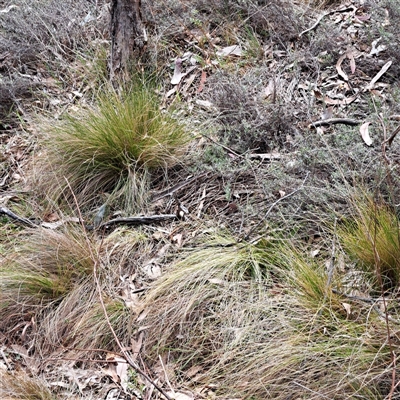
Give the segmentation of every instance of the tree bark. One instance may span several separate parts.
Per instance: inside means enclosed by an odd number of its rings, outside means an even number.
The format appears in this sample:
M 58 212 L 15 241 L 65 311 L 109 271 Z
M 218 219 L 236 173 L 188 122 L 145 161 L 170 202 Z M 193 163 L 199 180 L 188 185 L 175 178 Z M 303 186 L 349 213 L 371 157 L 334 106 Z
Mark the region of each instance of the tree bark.
M 145 32 L 141 14 L 141 0 L 112 0 L 111 5 L 111 54 L 109 66 L 110 74 L 110 78 L 112 81 L 117 77 L 128 78 L 135 61 L 137 62 L 140 58 L 146 41 Z

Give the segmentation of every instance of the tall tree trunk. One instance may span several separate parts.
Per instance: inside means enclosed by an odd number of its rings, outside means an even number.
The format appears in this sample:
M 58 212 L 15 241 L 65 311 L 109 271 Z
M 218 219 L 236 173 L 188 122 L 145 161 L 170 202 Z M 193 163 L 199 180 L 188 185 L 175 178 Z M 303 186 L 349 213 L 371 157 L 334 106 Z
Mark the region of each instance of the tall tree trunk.
M 111 54 L 109 67 L 110 71 L 110 79 L 113 80 L 117 77 L 127 78 L 131 71 L 135 61 L 138 61 L 142 53 L 146 40 L 144 27 L 141 14 L 141 0 L 112 0 L 111 5 Z

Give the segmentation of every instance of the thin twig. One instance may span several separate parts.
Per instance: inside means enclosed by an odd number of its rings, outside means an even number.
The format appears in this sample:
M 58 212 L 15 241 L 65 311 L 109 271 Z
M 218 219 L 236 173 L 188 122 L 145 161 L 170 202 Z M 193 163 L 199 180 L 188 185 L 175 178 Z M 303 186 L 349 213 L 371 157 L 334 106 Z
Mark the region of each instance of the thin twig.
M 3 349 L 0 349 L 0 353 L 9 371 L 13 370 L 12 369 L 11 365 L 10 365 L 8 360 L 5 354 Z
M 296 381 L 293 381 L 293 385 L 294 384 L 314 394 L 318 395 L 318 397 L 323 398 L 330 400 L 331 398 L 324 395 L 323 394 L 313 390 L 303 385 Z
M 303 31 L 299 34 L 299 38 L 305 34 L 306 33 L 313 30 L 317 27 L 324 17 L 325 17 L 332 13 L 331 12 L 327 12 L 327 13 L 322 14 L 313 25 L 309 28 Z
M 390 147 L 394 139 L 400 131 L 400 124 L 394 131 L 391 136 L 387 139 L 383 141 L 383 144 L 386 144 L 387 143 Z
M 124 358 L 129 365 L 152 385 L 168 400 L 172 400 L 164 390 L 159 386 L 141 369 L 135 364 L 125 346 L 123 346 L 118 337 L 111 323 L 109 318 L 101 291 L 101 288 L 97 273 L 98 261 L 98 257 L 95 257 L 92 248 L 89 238 L 87 234 L 78 202 L 70 184 L 68 180 L 65 178 L 68 186 L 71 191 L 75 204 L 76 204 L 78 213 L 84 233 L 85 238 L 91 258 L 93 262 L 93 275 L 97 290 L 99 295 L 99 299 L 103 312 L 105 318 L 108 326 Z
M 303 189 L 305 183 L 308 178 L 309 174 L 309 172 L 307 172 L 306 176 L 303 181 L 301 185 L 296 189 L 288 194 L 280 198 L 271 205 L 267 211 L 263 219 L 251 229 L 243 239 L 244 240 L 248 240 L 250 236 L 264 221 L 268 216 L 274 207 L 280 202 L 292 196 L 296 193 Z M 259 239 L 258 237 L 257 240 Z
M 175 392 L 169 380 L 166 369 L 165 368 L 164 363 L 163 363 L 161 355 L 159 355 L 159 359 L 164 373 L 165 379 L 166 382 L 174 396 L 175 396 Z
M 207 135 L 202 133 L 201 135 L 209 140 L 215 144 L 221 147 L 229 153 L 230 153 L 236 156 L 237 157 L 242 158 L 246 158 L 242 155 L 237 153 L 228 147 L 216 141 Z
M 354 6 L 349 6 L 351 7 L 346 7 L 342 9 L 337 9 L 333 10 L 323 13 L 311 27 L 303 31 L 299 34 L 299 38 L 305 34 L 306 33 L 313 30 L 317 27 L 324 17 L 333 14 L 337 12 L 343 12 L 348 11 L 352 9 L 354 10 Z

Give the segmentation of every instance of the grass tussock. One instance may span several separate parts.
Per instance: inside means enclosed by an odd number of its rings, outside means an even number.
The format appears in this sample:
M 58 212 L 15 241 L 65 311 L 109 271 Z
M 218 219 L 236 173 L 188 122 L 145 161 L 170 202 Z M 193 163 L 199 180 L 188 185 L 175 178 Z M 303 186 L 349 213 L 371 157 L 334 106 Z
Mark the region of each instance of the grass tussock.
M 354 214 L 351 219 L 340 228 L 338 233 L 344 248 L 350 256 L 373 283 L 378 290 L 382 289 L 386 290 L 398 288 L 400 281 L 400 234 L 398 218 L 392 209 L 382 202 L 378 202 L 368 197 L 353 202 Z
M 80 229 L 70 227 L 63 232 L 43 229 L 35 229 L 29 233 L 26 240 L 15 254 L 7 259 L 0 270 L 1 300 L 2 304 L 25 302 L 38 304 L 49 303 L 60 299 L 67 295 L 73 286 L 91 274 L 93 263 L 89 249 Z
M 77 357 L 82 355 L 86 358 L 93 354 L 98 357 L 98 351 L 102 349 L 112 351 L 119 351 L 112 332 L 107 321 L 108 318 L 112 328 L 122 343 L 128 343 L 130 335 L 132 331 L 131 314 L 129 310 L 119 298 L 112 299 L 103 287 L 100 294 L 104 299 L 107 318 L 101 305 L 98 291 L 91 280 L 87 280 L 86 282 L 78 286 L 56 307 L 43 313 L 41 322 L 36 339 L 36 345 L 48 354 L 59 354 L 65 351 Z
M 390 377 L 390 350 L 385 323 L 367 307 L 351 304 L 354 315 L 345 310 L 340 297 L 332 292 L 327 274 L 318 262 L 306 256 L 306 251 L 296 250 L 290 243 L 279 241 L 225 247 L 221 245 L 193 250 L 176 263 L 153 287 L 146 298 L 144 307 L 148 316 L 143 323 L 147 328 L 146 354 L 154 358 L 159 354 L 166 356 L 183 376 L 195 368 L 198 372 L 194 378 L 196 382 L 214 385 L 218 396 L 225 397 L 286 399 L 291 398 L 351 398 L 355 396 L 377 399 L 391 390 L 387 382 Z
M 55 400 L 56 398 L 51 392 L 47 384 L 43 381 L 37 378 L 33 378 L 23 372 L 7 373 L 3 371 L 0 374 L 0 392 L 2 399 L 31 400 Z
M 134 209 L 144 202 L 149 183 L 149 172 L 159 168 L 165 168 L 177 162 L 188 140 L 184 127 L 170 115 L 161 111 L 154 91 L 148 84 L 137 83 L 121 96 L 112 89 L 99 97 L 96 109 L 88 111 L 80 116 L 69 116 L 63 124 L 52 132 L 49 143 L 50 151 L 49 159 L 51 167 L 56 165 L 54 183 L 50 187 L 50 195 L 59 199 L 63 196 L 70 198 L 68 186 L 64 180 L 68 181 L 80 204 L 86 204 L 101 194 L 110 193 L 114 199 L 119 198 L 126 211 Z
M 158 328 L 149 331 L 148 344 L 149 348 L 156 347 L 159 351 L 165 347 L 169 347 L 176 337 L 184 336 L 188 341 L 184 346 L 189 346 L 197 351 L 202 352 L 206 338 L 199 334 L 197 339 L 192 324 L 198 324 L 198 329 L 205 320 L 209 320 L 202 306 L 206 303 L 217 313 L 220 304 L 226 303 L 224 297 L 229 288 L 234 288 L 237 282 L 246 282 L 247 278 L 260 282 L 268 272 L 263 265 L 258 247 L 245 244 L 235 244 L 232 238 L 228 236 L 216 236 L 203 243 L 202 248 L 193 250 L 182 259 L 175 263 L 169 271 L 158 280 L 146 298 L 143 306 L 144 310 L 150 310 L 149 315 L 152 321 Z M 187 331 L 187 327 L 193 328 L 192 332 Z M 216 339 L 209 337 L 209 343 Z M 159 329 L 163 332 L 160 338 Z
M 17 253 L 11 257 L 6 258 L 0 269 L 0 331 L 11 335 L 20 335 L 19 327 L 24 330 L 23 338 L 32 350 L 33 355 L 37 350 L 41 355 L 50 354 L 56 357 L 66 351 L 71 352 L 70 356 L 80 356 L 89 357 L 92 353 L 98 356 L 98 349 L 118 350 L 110 325 L 122 343 L 128 343 L 133 330 L 132 319 L 134 314 L 125 302 L 130 294 L 120 297 L 126 286 L 115 287 L 115 279 L 119 279 L 120 274 L 129 270 L 131 255 L 142 248 L 143 237 L 139 234 L 120 230 L 118 235 L 114 233 L 100 242 L 89 236 L 78 227 L 69 226 L 59 232 L 39 228 L 26 235 Z M 98 284 L 94 278 L 93 273 L 95 265 Z M 100 295 L 104 303 L 105 311 L 99 299 Z M 119 270 L 115 270 L 115 265 L 119 265 Z

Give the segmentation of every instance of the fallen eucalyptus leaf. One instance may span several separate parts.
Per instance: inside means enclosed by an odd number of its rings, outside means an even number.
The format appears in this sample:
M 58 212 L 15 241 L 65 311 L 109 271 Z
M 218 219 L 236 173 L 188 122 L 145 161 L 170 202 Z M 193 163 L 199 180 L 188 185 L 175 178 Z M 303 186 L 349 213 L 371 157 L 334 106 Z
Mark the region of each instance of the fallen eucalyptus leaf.
M 369 146 L 373 145 L 372 144 L 372 140 L 369 135 L 369 129 L 370 122 L 366 122 L 360 126 L 360 130 L 361 136 L 364 142 Z
M 242 50 L 240 46 L 239 45 L 235 45 L 231 46 L 225 47 L 215 53 L 220 57 L 231 56 L 237 56 L 239 57 L 243 55 Z

